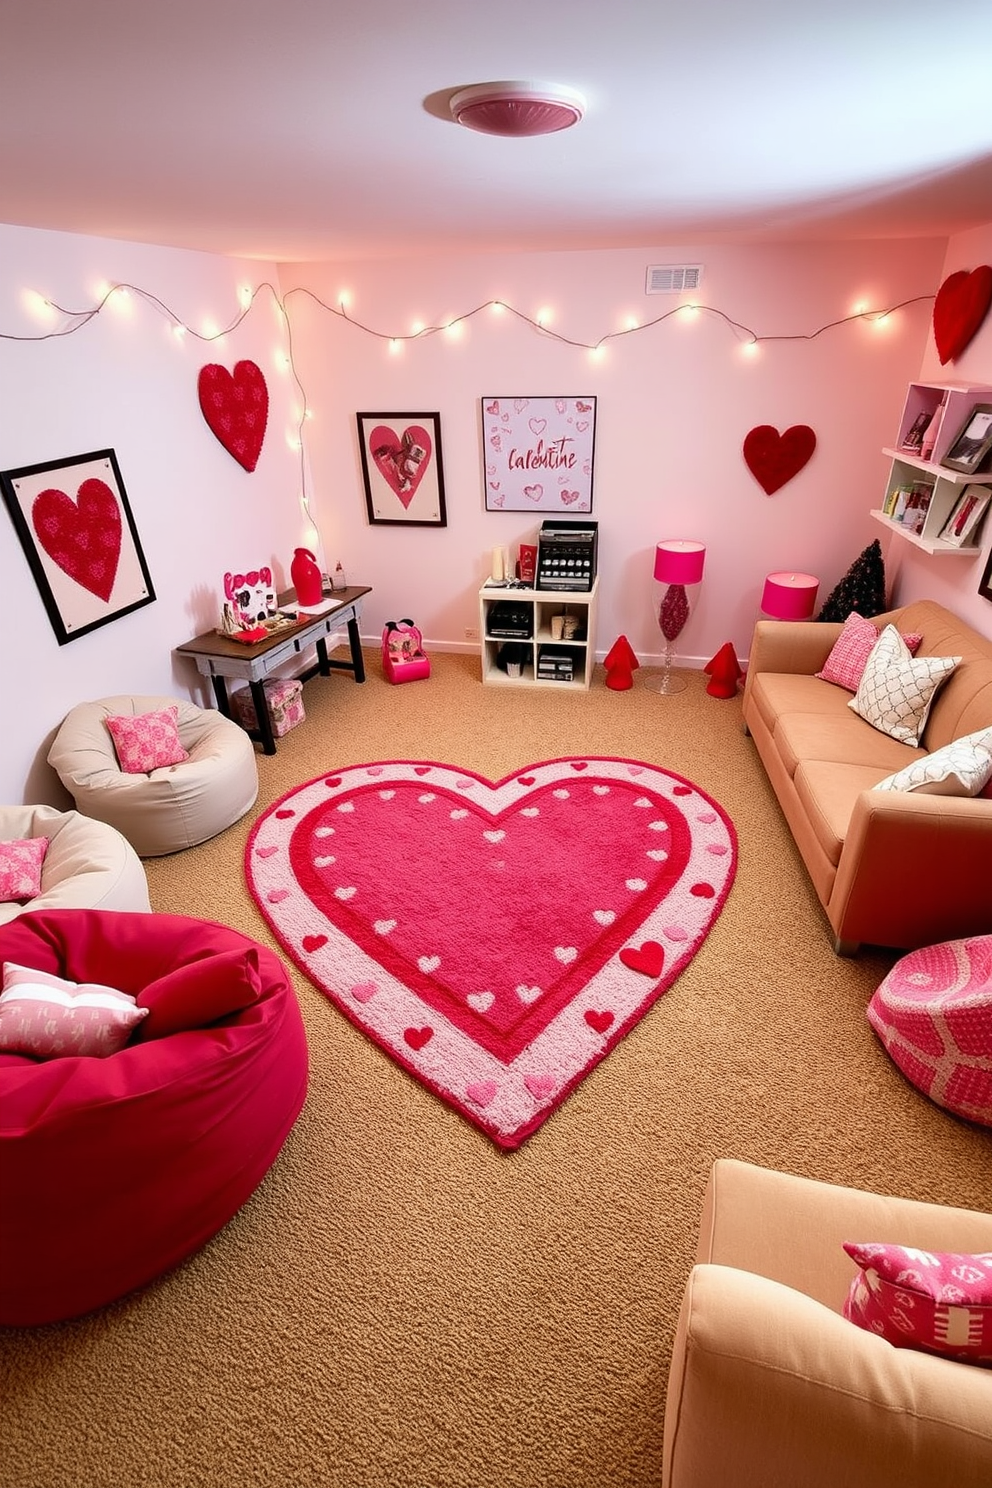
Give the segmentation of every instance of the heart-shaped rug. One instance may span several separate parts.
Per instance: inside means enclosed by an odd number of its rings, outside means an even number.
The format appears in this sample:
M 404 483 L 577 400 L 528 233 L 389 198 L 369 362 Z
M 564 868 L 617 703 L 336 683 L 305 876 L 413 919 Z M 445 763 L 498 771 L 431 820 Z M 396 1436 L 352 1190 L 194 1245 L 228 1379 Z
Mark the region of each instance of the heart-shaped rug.
M 105 482 L 96 477 L 83 481 L 78 488 L 75 500 L 58 488 L 49 488 L 39 493 L 31 506 L 31 522 L 40 546 L 58 567 L 79 585 L 105 602 L 109 602 L 114 586 L 121 552 L 122 526 L 120 507 L 112 492 Z
M 430 465 L 433 448 L 431 437 L 427 429 L 417 423 L 408 426 L 398 435 L 390 426 L 380 425 L 374 427 L 369 436 L 369 452 L 376 467 L 405 509 L 409 508 L 419 486 Z
M 220 364 L 208 364 L 201 369 L 198 378 L 198 397 L 202 413 L 209 427 L 224 448 L 249 472 L 254 472 L 261 451 L 267 424 L 269 398 L 267 386 L 260 368 L 251 360 L 242 360 L 235 364 L 233 374 Z
M 992 301 L 992 266 L 982 265 L 971 271 L 960 270 L 948 276 L 939 288 L 933 307 L 933 326 L 936 348 L 942 365 L 957 358 L 971 341 L 984 320 Z
M 652 765 L 631 760 L 586 757 L 538 763 L 494 783 L 470 772 L 428 762 L 382 762 L 336 770 L 288 793 L 257 820 L 245 850 L 246 879 L 260 911 L 292 960 L 341 1011 L 407 1070 L 506 1149 L 518 1147 L 668 989 L 698 949 L 724 904 L 736 871 L 736 837 L 731 823 L 717 803 L 685 779 Z
M 788 482 L 808 463 L 815 449 L 816 437 L 812 428 L 806 425 L 794 425 L 781 434 L 773 425 L 761 425 L 750 430 L 743 441 L 743 455 L 749 470 L 769 496 Z

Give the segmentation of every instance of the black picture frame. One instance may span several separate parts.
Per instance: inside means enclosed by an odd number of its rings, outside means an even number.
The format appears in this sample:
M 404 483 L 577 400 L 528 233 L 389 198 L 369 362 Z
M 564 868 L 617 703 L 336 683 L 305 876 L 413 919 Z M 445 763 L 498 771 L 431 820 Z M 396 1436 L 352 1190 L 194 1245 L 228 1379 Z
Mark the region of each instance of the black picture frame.
M 942 459 L 941 463 L 944 467 L 971 475 L 978 472 L 992 448 L 992 404 L 976 404 L 970 411 L 966 420 Z
M 356 414 L 367 515 L 370 525 L 432 526 L 443 527 L 447 525 L 439 413 L 382 413 L 360 412 Z
M 983 574 L 979 584 L 978 590 L 979 594 L 987 600 L 992 602 L 992 549 L 991 547 Z
M 156 597 L 114 450 L 107 449 L 0 472 L 0 488 L 59 645 L 64 645 L 154 601 Z

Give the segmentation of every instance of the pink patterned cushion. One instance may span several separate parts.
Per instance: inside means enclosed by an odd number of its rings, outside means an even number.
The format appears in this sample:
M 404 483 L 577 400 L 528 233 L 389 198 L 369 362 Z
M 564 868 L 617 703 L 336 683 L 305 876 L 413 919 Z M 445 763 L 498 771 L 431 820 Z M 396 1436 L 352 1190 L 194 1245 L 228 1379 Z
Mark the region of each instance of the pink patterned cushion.
M 48 838 L 41 837 L 0 842 L 0 902 L 25 902 L 38 896 L 41 891 L 41 868 L 49 845 Z
M 138 1008 L 133 997 L 101 984 L 71 982 L 52 974 L 5 962 L 3 969 L 3 990 L 0 994 L 0 1050 L 43 1058 L 71 1055 L 104 1056 L 118 1052 L 128 1040 L 134 1027 L 148 1015 L 147 1010 Z
M 931 1252 L 892 1245 L 844 1243 L 844 1249 L 862 1269 L 852 1284 L 844 1306 L 844 1317 L 896 1346 L 913 1348 L 965 1362 L 992 1366 L 992 1253 L 977 1255 Z
M 992 1127 L 992 935 L 957 940 L 919 949 L 901 957 L 875 991 L 867 1008 L 867 1019 L 893 1061 L 910 1082 L 939 1105 L 967 1119 Z
M 109 716 L 106 721 L 113 740 L 121 770 L 126 773 L 146 773 L 187 760 L 189 755 L 180 742 L 177 725 L 178 707 L 171 707 L 139 715 Z
M 857 691 L 869 656 L 879 636 L 879 632 L 873 622 L 852 611 L 846 620 L 842 631 L 817 677 L 853 692 Z M 911 654 L 915 654 L 923 638 L 917 633 L 900 633 Z

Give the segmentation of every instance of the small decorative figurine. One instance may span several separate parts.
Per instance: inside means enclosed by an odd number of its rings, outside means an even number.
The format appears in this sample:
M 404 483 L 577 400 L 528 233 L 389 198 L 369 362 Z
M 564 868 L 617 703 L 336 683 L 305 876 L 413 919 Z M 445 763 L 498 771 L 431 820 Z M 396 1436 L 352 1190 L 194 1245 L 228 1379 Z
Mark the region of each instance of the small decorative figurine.
M 606 656 L 604 663 L 607 674 L 606 686 L 613 690 L 627 690 L 633 686 L 632 672 L 640 665 L 625 635 L 620 635 Z

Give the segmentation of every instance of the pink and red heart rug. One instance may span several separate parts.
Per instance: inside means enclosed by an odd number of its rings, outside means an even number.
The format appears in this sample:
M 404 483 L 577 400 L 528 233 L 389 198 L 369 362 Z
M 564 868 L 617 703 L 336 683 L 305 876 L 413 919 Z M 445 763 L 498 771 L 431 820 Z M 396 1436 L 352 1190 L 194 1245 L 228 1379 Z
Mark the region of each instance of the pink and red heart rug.
M 257 820 L 246 848 L 246 880 L 262 914 L 290 958 L 349 1019 L 415 1077 L 505 1149 L 514 1149 L 531 1135 L 673 984 L 703 942 L 725 902 L 736 870 L 736 838 L 730 819 L 714 800 L 682 777 L 646 763 L 616 758 L 578 757 L 536 763 L 497 782 L 439 763 L 396 761 L 353 766 L 324 775 L 288 793 Z

